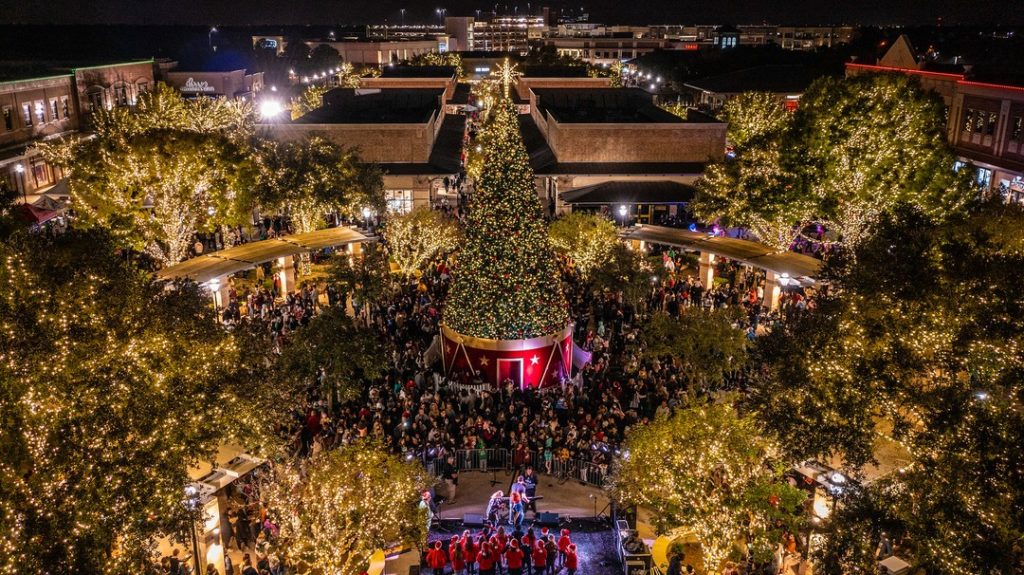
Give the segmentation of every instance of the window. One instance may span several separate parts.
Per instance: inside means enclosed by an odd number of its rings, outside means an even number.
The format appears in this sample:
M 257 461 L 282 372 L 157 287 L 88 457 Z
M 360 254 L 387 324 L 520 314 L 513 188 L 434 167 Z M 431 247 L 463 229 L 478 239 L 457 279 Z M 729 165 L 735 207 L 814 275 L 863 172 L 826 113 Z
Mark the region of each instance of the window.
M 68 119 L 70 116 L 69 97 L 65 96 L 61 98 L 61 103 L 63 114 L 63 118 Z
M 10 131 L 14 129 L 13 120 L 13 112 L 11 106 L 3 106 L 2 112 L 4 127 L 5 131 Z
M 127 88 L 125 84 L 114 87 L 114 93 L 115 105 L 123 107 L 128 105 L 128 93 Z
M 405 214 L 412 210 L 412 190 L 385 190 L 385 196 L 387 205 L 387 209 L 389 213 Z
M 23 121 L 24 127 L 30 127 L 33 125 L 32 116 L 32 111 L 30 103 L 22 103 Z
M 104 95 L 102 89 L 92 89 L 87 95 L 90 111 L 99 110 L 105 108 Z
M 985 135 L 992 135 L 995 133 L 995 129 L 997 122 L 998 118 L 998 114 L 995 112 L 988 112 L 988 120 L 985 131 Z
M 958 172 L 964 167 L 967 165 L 966 162 L 960 160 L 956 160 L 953 165 L 953 168 L 954 172 Z
M 987 115 L 984 111 L 977 110 L 973 111 L 974 123 L 972 131 L 975 133 L 983 133 L 986 121 Z
M 47 165 L 43 162 L 36 162 L 31 165 L 31 171 L 37 188 L 50 184 L 51 182 L 50 172 Z
M 56 121 L 60 119 L 60 116 L 58 102 L 59 102 L 57 98 L 51 98 L 50 102 L 51 120 Z
M 987 189 L 991 186 L 992 171 L 988 169 L 984 168 L 978 168 L 975 179 L 975 183 L 982 189 Z
M 1024 135 L 1024 117 L 1020 116 L 1016 116 L 1011 119 L 1010 126 L 1010 135 L 1009 140 L 1013 142 L 1021 143 Z
M 42 124 L 46 122 L 46 112 L 44 102 L 40 100 L 34 102 L 34 110 L 36 118 L 38 123 Z
M 970 109 L 966 109 L 964 115 L 965 123 L 963 127 L 963 132 L 971 133 L 973 128 L 973 118 L 974 110 Z

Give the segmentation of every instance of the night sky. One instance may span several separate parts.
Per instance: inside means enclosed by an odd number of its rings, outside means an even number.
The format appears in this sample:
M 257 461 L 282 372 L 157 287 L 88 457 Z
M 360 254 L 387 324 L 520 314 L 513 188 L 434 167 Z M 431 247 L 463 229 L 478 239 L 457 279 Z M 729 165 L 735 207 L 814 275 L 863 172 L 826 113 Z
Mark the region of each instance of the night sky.
M 405 22 L 435 21 L 434 8 L 445 7 L 450 15 L 473 15 L 477 9 L 492 11 L 495 3 L 478 0 L 103 0 L 0 0 L 0 23 L 70 24 L 121 23 L 148 24 L 342 24 L 390 21 L 397 24 L 400 8 L 407 8 Z M 640 24 L 655 23 L 791 23 L 934 24 L 940 16 L 945 24 L 1021 24 L 1024 20 L 1024 10 L 1010 9 L 1021 0 L 633 0 L 601 0 L 581 3 L 591 15 L 591 21 Z M 566 0 L 555 0 L 543 3 L 549 6 L 580 5 Z M 527 11 L 527 2 L 507 4 L 511 13 L 517 4 L 519 13 Z M 535 0 L 529 5 L 532 12 L 542 3 Z

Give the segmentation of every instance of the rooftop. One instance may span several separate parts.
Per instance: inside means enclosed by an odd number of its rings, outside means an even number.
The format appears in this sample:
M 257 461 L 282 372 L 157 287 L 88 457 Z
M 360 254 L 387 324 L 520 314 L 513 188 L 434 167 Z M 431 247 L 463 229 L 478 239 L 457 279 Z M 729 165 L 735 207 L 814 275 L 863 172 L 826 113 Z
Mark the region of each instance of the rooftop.
M 753 67 L 690 81 L 684 84 L 689 87 L 708 92 L 719 93 L 739 93 L 749 91 L 756 91 L 776 93 L 803 93 L 812 82 L 820 76 L 819 72 L 804 66 L 779 64 Z
M 386 78 L 451 78 L 455 76 L 457 72 L 456 66 L 415 66 L 409 65 L 407 66 L 385 66 L 382 71 L 381 77 Z
M 604 176 L 627 175 L 657 175 L 661 176 L 676 175 L 699 175 L 703 173 L 706 164 L 699 162 L 559 162 L 531 116 L 522 113 L 519 117 L 520 128 L 525 146 L 527 150 L 531 167 L 537 175 L 599 175 Z
M 292 122 L 298 124 L 419 124 L 428 122 L 432 115 L 441 109 L 441 100 L 444 90 L 440 88 L 420 89 L 366 89 L 336 88 L 326 93 L 323 98 L 324 105 Z
M 537 65 L 526 65 L 522 67 L 522 76 L 525 78 L 584 78 L 588 77 L 588 68 L 585 66 L 559 66 Z
M 683 123 L 683 119 L 655 106 L 652 94 L 635 88 L 545 88 L 532 90 L 537 96 L 537 104 L 540 111 L 549 113 L 559 123 L 656 123 L 660 124 Z
M 669 180 L 645 181 L 612 180 L 567 191 L 560 194 L 561 199 L 566 203 L 578 205 L 638 204 L 663 204 L 686 203 L 693 199 L 696 190 L 693 186 Z

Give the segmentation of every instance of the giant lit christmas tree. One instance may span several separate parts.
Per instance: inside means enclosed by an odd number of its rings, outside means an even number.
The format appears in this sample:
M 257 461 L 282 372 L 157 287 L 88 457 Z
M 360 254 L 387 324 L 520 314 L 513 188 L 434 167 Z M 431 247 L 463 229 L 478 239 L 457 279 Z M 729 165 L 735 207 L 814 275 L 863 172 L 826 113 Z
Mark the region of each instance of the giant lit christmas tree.
M 567 375 L 572 351 L 567 308 L 554 255 L 550 245 L 526 150 L 519 132 L 517 110 L 507 95 L 496 106 L 485 134 L 485 161 L 470 208 L 465 244 L 460 252 L 444 315 L 445 363 L 447 369 L 480 375 L 490 382 L 509 378 L 529 386 L 546 385 Z

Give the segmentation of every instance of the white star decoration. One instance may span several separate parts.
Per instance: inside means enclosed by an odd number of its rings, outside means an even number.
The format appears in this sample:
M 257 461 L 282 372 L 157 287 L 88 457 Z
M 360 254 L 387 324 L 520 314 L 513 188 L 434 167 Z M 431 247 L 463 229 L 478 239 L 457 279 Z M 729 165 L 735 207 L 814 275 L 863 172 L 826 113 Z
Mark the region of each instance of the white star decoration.
M 539 362 L 539 356 L 535 355 L 530 359 L 531 364 L 533 365 L 537 365 Z
M 484 367 L 488 366 L 489 362 L 489 359 L 485 356 L 480 358 L 479 362 L 480 366 Z

